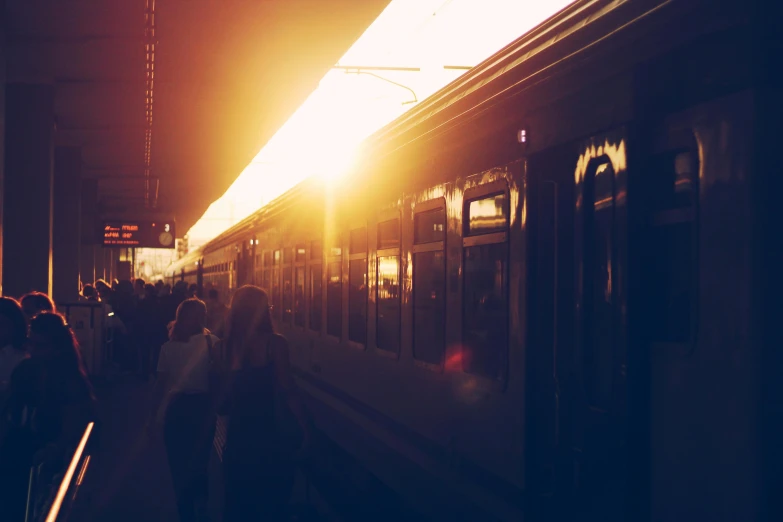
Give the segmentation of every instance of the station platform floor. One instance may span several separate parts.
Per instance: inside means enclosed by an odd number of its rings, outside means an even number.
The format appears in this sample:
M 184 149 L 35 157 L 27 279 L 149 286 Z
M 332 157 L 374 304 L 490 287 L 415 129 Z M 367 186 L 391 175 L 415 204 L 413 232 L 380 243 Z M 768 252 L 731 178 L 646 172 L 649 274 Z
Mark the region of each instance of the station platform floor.
M 90 463 L 68 518 L 69 522 L 122 521 L 173 522 L 179 521 L 162 436 L 148 436 L 144 427 L 149 414 L 148 398 L 153 385 L 130 375 L 118 375 L 109 382 L 96 384 L 101 426 L 99 435 L 100 445 L 91 456 Z M 219 457 L 214 449 L 210 464 L 210 517 L 212 522 L 219 522 L 222 502 L 222 488 Z M 335 520 L 331 517 L 322 517 L 309 508 L 306 517 L 291 519 L 312 522 Z M 301 477 L 292 493 L 292 502 L 304 497 Z

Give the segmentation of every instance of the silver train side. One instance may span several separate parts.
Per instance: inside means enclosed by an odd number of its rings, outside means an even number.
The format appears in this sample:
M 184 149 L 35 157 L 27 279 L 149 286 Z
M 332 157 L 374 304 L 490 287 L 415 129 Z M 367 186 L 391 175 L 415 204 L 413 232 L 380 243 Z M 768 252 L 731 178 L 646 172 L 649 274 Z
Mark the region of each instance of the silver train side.
M 780 33 L 749 2 L 651 1 L 577 1 L 371 137 L 364 145 L 357 173 L 341 184 L 306 181 L 170 268 L 166 277 L 218 288 L 225 300 L 243 283 L 266 287 L 272 296 L 277 326 L 290 340 L 299 385 L 310 398 L 317 425 L 406 502 L 437 520 L 763 520 L 779 514 L 773 500 L 781 482 L 781 334 L 776 325 L 781 313 L 780 233 L 772 223 L 781 182 L 774 152 L 779 135 L 780 86 L 763 73 L 779 49 Z

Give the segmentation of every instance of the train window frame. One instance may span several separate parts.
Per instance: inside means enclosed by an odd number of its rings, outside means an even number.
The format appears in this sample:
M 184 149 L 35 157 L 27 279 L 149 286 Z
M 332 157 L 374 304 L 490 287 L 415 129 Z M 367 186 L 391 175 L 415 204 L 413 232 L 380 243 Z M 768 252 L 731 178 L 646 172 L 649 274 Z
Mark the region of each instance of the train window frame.
M 670 156 L 672 161 L 676 162 L 678 156 L 687 152 L 690 157 L 690 174 L 694 199 L 688 207 L 676 206 L 663 209 L 647 209 L 647 238 L 652 240 L 654 232 L 669 226 L 691 223 L 689 229 L 691 242 L 689 275 L 691 279 L 689 306 L 690 317 L 688 339 L 682 340 L 664 340 L 653 337 L 651 332 L 646 333 L 647 339 L 653 349 L 663 349 L 678 353 L 683 357 L 689 357 L 694 354 L 699 338 L 700 289 L 699 276 L 700 254 L 699 250 L 700 232 L 700 201 L 701 173 L 703 166 L 697 138 L 691 122 L 682 122 L 678 124 L 674 122 L 657 132 L 657 137 L 650 151 L 650 158 L 658 159 L 664 156 Z
M 286 245 L 281 248 L 281 271 L 280 294 L 280 324 L 284 324 L 288 328 L 294 328 L 294 291 L 293 287 L 294 281 L 294 263 L 295 247 L 290 245 Z M 291 314 L 286 321 L 286 312 L 284 304 L 286 299 L 285 289 L 286 277 L 286 270 L 290 270 L 291 296 Z
M 363 351 L 367 350 L 369 342 L 369 301 L 370 293 L 369 284 L 370 278 L 369 263 L 370 253 L 369 228 L 366 221 L 357 221 L 347 230 L 348 248 L 348 254 L 346 257 L 347 271 L 343 265 L 344 279 L 344 293 L 345 297 L 343 313 L 344 317 L 345 341 L 348 346 L 355 349 Z M 364 261 L 365 292 L 364 301 L 364 342 L 362 343 L 351 339 L 351 333 L 350 329 L 351 323 L 350 319 L 351 305 L 351 264 L 356 261 Z M 364 231 L 364 250 L 354 253 L 353 249 L 353 241 L 354 233 L 363 229 Z
M 447 280 L 448 268 L 448 255 L 446 250 L 448 233 L 448 208 L 445 197 L 439 197 L 414 204 L 410 223 L 413 228 L 411 240 L 412 244 L 411 252 L 410 291 L 410 304 L 411 356 L 414 366 L 426 370 L 442 373 L 445 368 L 446 355 L 448 348 L 447 336 L 448 314 L 448 284 Z M 416 254 L 439 251 L 443 253 L 444 261 L 443 265 L 444 297 L 442 314 L 444 318 L 442 335 L 443 341 L 443 347 L 439 363 L 434 363 L 416 358 L 415 342 L 416 336 L 415 327 L 416 305 L 414 285 L 416 266 Z M 444 231 L 442 240 L 417 243 L 415 231 L 417 215 L 442 209 L 444 218 Z
M 402 209 L 395 205 L 393 208 L 388 208 L 379 212 L 374 223 L 375 233 L 375 241 L 371 242 L 373 255 L 368 257 L 368 283 L 373 282 L 368 291 L 368 346 L 372 345 L 372 350 L 377 356 L 395 360 L 399 360 L 403 347 L 403 279 L 404 273 L 403 264 L 403 222 Z M 379 320 L 379 300 L 378 295 L 380 288 L 380 259 L 387 257 L 397 257 L 397 277 L 399 292 L 397 307 L 398 319 L 397 331 L 398 337 L 398 345 L 395 351 L 380 348 L 378 344 Z M 381 248 L 381 225 L 391 221 L 397 221 L 397 231 L 398 237 L 396 246 Z M 369 328 L 370 318 L 370 303 L 373 303 L 373 316 L 372 320 L 374 328 L 372 344 L 369 342 L 370 332 Z
M 270 289 L 271 315 L 275 323 L 282 323 L 282 247 L 278 246 L 272 250 L 272 261 L 270 279 Z M 275 291 L 275 285 L 277 285 L 277 294 Z
M 499 242 L 499 237 L 503 234 L 507 235 L 510 228 L 511 216 L 511 203 L 509 186 L 505 180 L 501 180 L 475 186 L 468 189 L 463 193 L 462 212 L 462 233 L 463 241 L 477 241 L 470 246 L 477 246 L 483 244 Z M 504 199 L 504 206 L 505 222 L 502 227 L 491 228 L 485 231 L 470 231 L 470 205 L 474 202 L 491 198 L 491 197 L 503 195 Z
M 305 282 L 307 297 L 305 300 L 305 330 L 320 337 L 325 334 L 325 319 L 324 315 L 325 309 L 325 287 L 324 283 L 325 279 L 324 266 L 326 265 L 325 260 L 325 254 L 323 237 L 311 237 L 306 243 L 306 261 Z M 314 266 L 320 267 L 320 282 L 321 286 L 320 297 L 320 309 L 319 328 L 314 330 L 312 321 L 313 295 L 313 272 Z M 314 248 L 317 243 L 318 248 Z
M 295 243 L 294 248 L 294 254 L 292 260 L 292 282 L 293 296 L 292 319 L 291 327 L 300 330 L 305 330 L 307 325 L 308 313 L 308 304 L 307 291 L 308 273 L 307 262 L 308 254 L 306 241 Z M 300 269 L 303 273 L 304 278 L 303 282 L 302 309 L 303 319 L 302 324 L 297 324 L 296 311 L 297 313 L 296 298 L 296 294 L 297 274 Z
M 461 269 L 460 294 L 460 321 L 461 359 L 460 369 L 463 373 L 468 374 L 475 378 L 494 383 L 504 389 L 508 381 L 511 335 L 509 305 L 510 307 L 511 244 L 510 237 L 511 217 L 512 213 L 510 188 L 506 179 L 500 179 L 492 182 L 472 186 L 463 192 L 462 211 L 462 222 L 460 228 L 462 235 L 462 246 L 460 258 Z M 466 368 L 465 341 L 466 323 L 465 319 L 466 307 L 466 285 L 468 281 L 466 274 L 466 261 L 467 249 L 490 245 L 506 245 L 503 288 L 505 296 L 505 345 L 502 351 L 502 361 L 497 376 L 492 376 L 474 371 L 470 371 Z M 472 202 L 494 196 L 501 193 L 505 194 L 506 220 L 503 230 L 496 229 L 485 232 L 478 232 L 469 235 L 469 207 Z
M 345 289 L 347 276 L 345 272 L 343 254 L 345 250 L 343 243 L 343 236 L 338 231 L 336 235 L 323 242 L 328 246 L 328 250 L 324 247 L 324 254 L 325 260 L 322 269 L 322 279 L 326 284 L 322 286 L 322 292 L 324 301 L 323 314 L 322 319 L 325 319 L 322 325 L 325 337 L 341 343 L 346 336 L 346 322 L 345 317 L 347 306 L 345 302 L 345 297 L 346 293 Z M 335 335 L 329 332 L 329 317 L 328 313 L 329 305 L 329 267 L 336 262 L 340 268 L 340 273 L 339 277 L 340 285 L 339 301 L 341 309 L 340 312 L 340 324 L 339 335 Z

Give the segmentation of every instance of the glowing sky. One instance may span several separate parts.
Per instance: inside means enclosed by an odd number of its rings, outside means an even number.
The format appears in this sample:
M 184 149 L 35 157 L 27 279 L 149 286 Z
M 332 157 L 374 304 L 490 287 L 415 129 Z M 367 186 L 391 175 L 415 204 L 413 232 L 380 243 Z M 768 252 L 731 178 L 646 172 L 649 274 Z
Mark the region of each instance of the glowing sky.
M 223 196 L 216 200 L 188 233 L 191 246 L 197 246 L 216 236 L 307 177 L 313 175 L 334 176 L 349 166 L 355 149 L 362 140 L 414 106 L 412 92 L 370 76 L 351 74 L 333 69 L 321 80 L 320 85 L 257 155 Z M 445 65 L 474 66 L 570 3 L 570 0 L 393 0 L 390 4 L 341 59 L 339 65 L 418 67 L 420 72 L 381 71 L 376 74 L 413 89 L 419 102 L 466 72 L 443 69 Z

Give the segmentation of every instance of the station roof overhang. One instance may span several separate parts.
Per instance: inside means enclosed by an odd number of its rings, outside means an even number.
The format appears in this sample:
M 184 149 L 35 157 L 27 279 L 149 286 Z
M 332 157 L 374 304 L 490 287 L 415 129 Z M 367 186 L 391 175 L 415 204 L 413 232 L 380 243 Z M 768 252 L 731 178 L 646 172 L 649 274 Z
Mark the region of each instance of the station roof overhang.
M 317 86 L 319 81 L 390 2 L 387 0 L 125 0 L 5 0 L 6 82 L 55 84 L 55 145 L 81 147 L 83 178 L 97 179 L 99 215 L 167 215 L 175 219 L 182 235 L 229 186 L 275 132 Z

